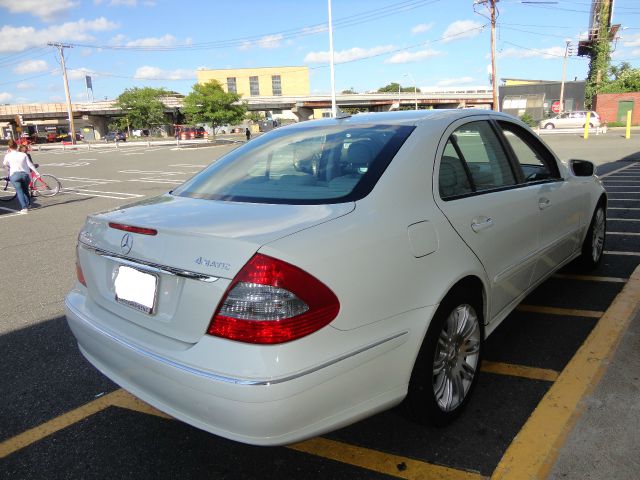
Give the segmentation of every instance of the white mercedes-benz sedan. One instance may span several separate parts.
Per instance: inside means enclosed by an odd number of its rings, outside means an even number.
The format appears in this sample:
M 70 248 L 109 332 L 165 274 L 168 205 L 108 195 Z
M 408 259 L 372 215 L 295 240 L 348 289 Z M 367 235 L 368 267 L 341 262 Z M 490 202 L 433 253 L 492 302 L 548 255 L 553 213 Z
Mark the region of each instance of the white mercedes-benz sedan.
M 434 110 L 430 111 L 361 114 L 344 118 L 310 121 L 272 131 L 232 151 L 171 192 L 115 210 L 89 216 L 78 238 L 77 284 L 66 298 L 66 316 L 83 354 L 99 370 L 139 398 L 178 419 L 222 437 L 257 445 L 286 444 L 335 429 L 401 403 L 417 421 L 443 425 L 454 419 L 468 403 L 479 375 L 484 340 L 529 292 L 566 263 L 575 260 L 592 269 L 601 261 L 605 238 L 607 197 L 592 163 L 575 159 L 565 165 L 525 124 L 505 114 L 479 110 Z

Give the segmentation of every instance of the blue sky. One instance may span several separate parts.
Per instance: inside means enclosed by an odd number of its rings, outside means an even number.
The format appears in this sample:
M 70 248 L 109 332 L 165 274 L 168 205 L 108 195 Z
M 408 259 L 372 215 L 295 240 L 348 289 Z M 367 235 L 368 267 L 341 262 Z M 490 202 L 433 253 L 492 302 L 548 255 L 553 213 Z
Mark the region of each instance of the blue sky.
M 329 49 L 327 0 L 199 1 L 127 0 L 0 0 L 0 103 L 64 102 L 64 91 L 57 51 L 46 42 L 63 42 L 74 47 L 64 50 L 73 102 L 86 101 L 84 76 L 91 75 L 95 100 L 114 99 L 127 88 L 147 86 L 160 87 L 187 94 L 196 80 L 196 69 L 240 68 L 309 65 L 311 88 L 313 94 L 330 93 Z M 366 92 L 394 82 L 423 89 L 466 87 L 489 87 L 490 31 L 487 17 L 474 13 L 474 0 L 332 0 L 333 11 L 336 91 L 352 88 L 358 92 Z M 498 4 L 497 78 L 561 79 L 565 40 L 577 41 L 588 29 L 591 0 L 561 0 L 537 5 L 520 0 L 500 0 Z M 636 0 L 616 0 L 613 22 L 622 24 L 613 55 L 614 63 L 626 61 L 640 68 L 640 2 Z M 569 57 L 566 79 L 586 78 L 588 58 Z M 477 4 L 475 11 L 487 15 L 485 6 Z

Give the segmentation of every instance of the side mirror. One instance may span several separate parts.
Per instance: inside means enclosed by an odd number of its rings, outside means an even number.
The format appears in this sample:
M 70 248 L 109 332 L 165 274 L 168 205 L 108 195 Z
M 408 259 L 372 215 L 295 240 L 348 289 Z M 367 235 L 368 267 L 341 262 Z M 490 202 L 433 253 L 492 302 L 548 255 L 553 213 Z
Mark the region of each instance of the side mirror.
M 570 167 L 574 175 L 580 177 L 587 177 L 595 175 L 595 166 L 592 162 L 584 160 L 570 160 Z

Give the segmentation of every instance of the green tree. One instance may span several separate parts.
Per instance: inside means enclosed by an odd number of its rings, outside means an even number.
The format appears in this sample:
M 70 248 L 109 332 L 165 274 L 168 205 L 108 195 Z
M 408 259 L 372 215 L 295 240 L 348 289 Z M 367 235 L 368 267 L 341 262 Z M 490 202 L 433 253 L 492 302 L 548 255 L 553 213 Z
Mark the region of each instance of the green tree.
M 265 116 L 261 113 L 257 111 L 251 111 L 246 113 L 246 118 L 254 122 L 255 123 L 257 123 L 265 119 Z
M 630 70 L 632 70 L 632 68 L 631 64 L 625 61 L 624 61 L 617 65 L 612 65 L 610 68 L 610 74 L 614 81 L 619 79 L 622 74 Z
M 165 113 L 166 108 L 160 99 L 169 92 L 161 88 L 159 89 L 148 87 L 141 88 L 135 87 L 131 89 L 127 89 L 117 98 L 115 104 L 123 111 L 123 116 L 115 121 L 120 129 L 125 130 L 129 128 L 134 129 L 151 128 L 166 124 L 167 120 Z
M 596 94 L 600 92 L 602 87 L 607 84 L 608 78 L 611 52 L 609 38 L 609 27 L 608 23 L 610 3 L 601 1 L 598 30 L 598 40 L 592 42 L 591 49 L 589 69 L 585 87 L 585 106 L 588 110 L 592 107 Z
M 413 86 L 409 87 L 402 87 L 398 82 L 393 82 L 378 89 L 378 93 L 398 93 L 398 91 L 403 92 L 414 92 L 414 88 Z M 422 92 L 418 87 L 415 91 L 418 92 Z
M 343 94 L 355 94 L 359 93 L 352 88 L 350 88 L 345 90 L 344 90 L 340 93 Z
M 601 93 L 617 93 L 640 92 L 640 68 L 635 69 L 631 68 L 628 68 L 617 74 L 617 78 L 613 81 L 609 82 L 598 91 Z
M 210 125 L 215 130 L 216 127 L 226 125 L 234 125 L 243 121 L 247 110 L 246 105 L 239 103 L 240 95 L 225 92 L 219 82 L 213 80 L 203 84 L 197 84 L 193 85 L 192 90 L 184 99 L 183 112 L 190 122 Z

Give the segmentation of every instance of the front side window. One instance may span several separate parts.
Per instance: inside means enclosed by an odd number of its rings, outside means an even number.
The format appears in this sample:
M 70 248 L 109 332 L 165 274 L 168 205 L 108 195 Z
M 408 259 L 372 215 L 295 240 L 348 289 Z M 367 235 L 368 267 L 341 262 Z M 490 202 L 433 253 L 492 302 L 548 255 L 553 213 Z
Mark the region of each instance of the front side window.
M 260 95 L 259 84 L 259 77 L 257 76 L 251 76 L 249 77 L 250 89 L 250 95 L 253 96 L 258 96 Z
M 506 139 L 514 153 L 523 173 L 524 181 L 529 183 L 543 180 L 558 179 L 560 175 L 557 165 L 553 156 L 540 142 L 524 129 L 512 123 L 499 121 L 498 124 L 502 129 Z
M 366 125 L 365 126 L 299 127 L 288 129 L 277 129 L 252 141 L 233 151 L 173 191 L 174 195 L 196 198 L 257 203 L 312 204 L 335 203 L 357 200 L 367 195 L 373 188 L 397 152 L 414 128 L 410 126 Z
M 440 194 L 442 198 L 450 198 L 474 192 L 479 192 L 507 187 L 516 184 L 516 178 L 507 156 L 490 124 L 486 121 L 474 121 L 461 126 L 452 133 L 448 140 L 440 162 L 439 179 Z

